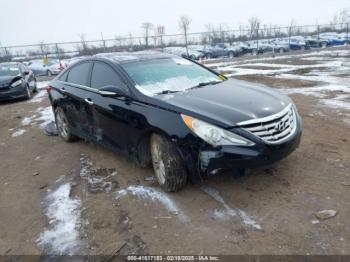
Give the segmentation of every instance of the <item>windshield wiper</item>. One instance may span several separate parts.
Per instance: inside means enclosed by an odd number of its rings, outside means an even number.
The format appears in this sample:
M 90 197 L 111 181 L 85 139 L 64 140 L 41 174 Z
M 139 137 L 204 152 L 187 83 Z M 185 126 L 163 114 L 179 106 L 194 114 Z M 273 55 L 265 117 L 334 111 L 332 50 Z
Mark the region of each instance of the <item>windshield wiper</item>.
M 190 89 L 194 89 L 203 87 L 209 85 L 213 85 L 223 82 L 221 81 L 211 81 L 207 82 L 202 82 L 198 84 L 197 85 L 190 88 Z
M 157 95 L 164 94 L 176 93 L 180 91 L 170 90 L 163 90 L 160 92 L 156 93 Z

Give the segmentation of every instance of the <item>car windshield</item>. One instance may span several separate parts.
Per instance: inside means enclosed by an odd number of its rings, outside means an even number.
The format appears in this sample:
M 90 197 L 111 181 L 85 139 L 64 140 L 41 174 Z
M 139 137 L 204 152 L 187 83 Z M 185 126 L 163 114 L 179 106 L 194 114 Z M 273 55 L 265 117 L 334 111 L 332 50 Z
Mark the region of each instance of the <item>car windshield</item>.
M 0 64 L 0 76 L 15 76 L 19 74 L 20 74 L 18 67 L 16 64 Z
M 223 81 L 219 76 L 200 66 L 190 61 L 179 57 L 180 58 L 165 58 L 146 61 L 129 62 L 122 65 L 132 79 L 134 80 L 137 85 L 138 90 L 147 95 L 153 95 L 162 93 L 179 92 L 184 91 L 203 84 Z

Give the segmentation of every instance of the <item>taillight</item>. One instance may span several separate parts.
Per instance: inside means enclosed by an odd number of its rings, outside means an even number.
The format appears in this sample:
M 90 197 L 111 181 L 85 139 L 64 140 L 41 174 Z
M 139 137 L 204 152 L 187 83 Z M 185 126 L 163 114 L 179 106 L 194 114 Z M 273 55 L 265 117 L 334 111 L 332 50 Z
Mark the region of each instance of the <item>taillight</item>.
M 48 93 L 50 93 L 52 89 L 52 87 L 51 86 L 47 86 L 46 89 Z

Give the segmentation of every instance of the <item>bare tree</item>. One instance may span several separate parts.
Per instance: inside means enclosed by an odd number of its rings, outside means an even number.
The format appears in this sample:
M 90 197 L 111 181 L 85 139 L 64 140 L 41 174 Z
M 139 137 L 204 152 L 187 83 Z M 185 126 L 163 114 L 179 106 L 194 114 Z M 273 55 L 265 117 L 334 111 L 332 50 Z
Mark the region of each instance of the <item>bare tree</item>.
M 48 52 L 49 52 L 49 48 L 47 44 L 44 43 L 44 41 L 40 41 L 38 45 L 39 45 L 40 53 L 41 51 L 42 56 L 45 56 L 43 57 L 47 56 Z
M 181 16 L 179 20 L 179 26 L 180 30 L 184 33 L 185 38 L 185 42 L 187 57 L 188 55 L 188 39 L 187 37 L 189 29 L 189 26 L 191 22 L 191 19 L 189 17 L 185 16 Z
M 155 31 L 155 35 L 160 39 L 160 44 L 162 48 L 163 46 L 163 37 L 165 34 L 165 27 L 161 25 L 158 25 Z
M 250 38 L 252 39 L 254 37 L 258 37 L 258 34 L 261 22 L 260 21 L 257 17 L 251 17 L 250 19 L 249 17 L 248 23 L 249 21 L 249 26 Z
M 120 48 L 122 46 L 123 38 L 122 36 L 117 35 L 113 38 L 115 38 L 115 42 L 116 42 L 118 48 Z
M 85 36 L 84 34 L 80 34 L 79 37 L 80 37 L 81 47 L 81 51 L 84 55 L 88 54 L 89 48 L 86 41 Z
M 147 48 L 149 44 L 149 35 L 150 31 L 153 27 L 153 24 L 149 22 L 146 22 L 142 24 L 141 27 L 144 30 L 145 42 Z
M 331 21 L 330 22 L 331 27 L 335 29 L 338 24 L 341 27 L 338 29 L 343 29 L 346 24 L 350 21 L 350 8 L 345 8 L 338 12 L 333 16 Z
M 288 28 L 288 33 L 289 43 L 290 45 L 290 39 L 293 34 L 296 34 L 296 29 L 297 29 L 296 25 L 296 21 L 293 19 L 292 19 Z
M 348 8 L 341 10 L 339 13 L 339 20 L 340 28 L 343 29 L 344 25 L 350 21 L 350 8 Z
M 130 49 L 133 49 L 133 37 L 131 31 L 129 34 L 129 43 L 128 44 Z

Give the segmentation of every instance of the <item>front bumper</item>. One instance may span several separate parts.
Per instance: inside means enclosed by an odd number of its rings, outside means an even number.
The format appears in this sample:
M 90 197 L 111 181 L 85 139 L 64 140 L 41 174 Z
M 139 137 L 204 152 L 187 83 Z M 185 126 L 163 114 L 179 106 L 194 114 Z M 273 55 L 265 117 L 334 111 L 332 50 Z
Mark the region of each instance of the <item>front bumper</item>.
M 216 169 L 252 168 L 260 166 L 265 166 L 273 163 L 282 159 L 286 157 L 295 150 L 298 146 L 300 142 L 301 136 L 301 132 L 298 132 L 293 138 L 286 142 L 279 145 L 266 145 L 264 146 L 258 145 L 251 148 L 236 147 L 232 146 L 227 146 L 223 147 L 219 150 L 215 151 L 212 150 L 208 151 L 201 151 L 199 159 L 200 163 L 201 170 L 208 173 Z
M 185 150 L 188 152 L 185 162 L 189 171 L 194 174 L 208 174 L 213 171 L 219 169 L 231 170 L 232 169 L 238 169 L 253 168 L 261 166 L 266 166 L 278 161 L 286 157 L 294 151 L 299 146 L 302 133 L 302 122 L 299 118 L 295 133 L 286 141 L 280 144 L 268 144 L 263 142 L 257 143 L 251 147 L 229 146 L 214 147 L 210 146 L 200 147 L 200 150 Z M 191 157 L 187 156 L 191 154 Z M 188 160 L 192 159 L 192 161 Z
M 0 101 L 3 101 L 16 99 L 25 97 L 26 93 L 26 90 L 24 85 L 23 84 L 18 86 L 17 87 L 0 89 Z

